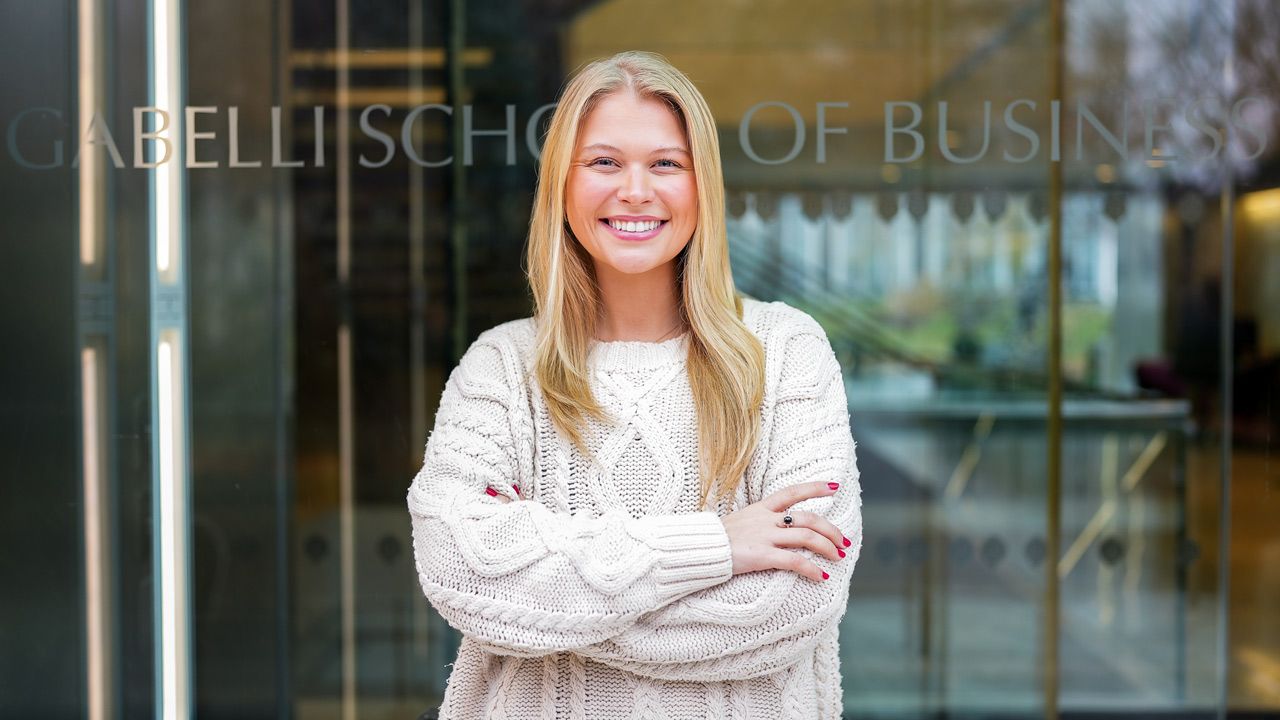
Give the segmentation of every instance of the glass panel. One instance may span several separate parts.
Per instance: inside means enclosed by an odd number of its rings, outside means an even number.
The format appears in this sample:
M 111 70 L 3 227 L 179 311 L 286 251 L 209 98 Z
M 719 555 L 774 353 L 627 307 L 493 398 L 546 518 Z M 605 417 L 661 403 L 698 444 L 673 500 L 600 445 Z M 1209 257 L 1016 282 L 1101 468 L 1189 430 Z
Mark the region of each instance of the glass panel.
M 1061 360 L 1069 397 L 1104 397 L 1108 412 L 1083 419 L 1064 451 L 1063 525 L 1065 554 L 1061 563 L 1064 645 L 1082 650 L 1077 662 L 1064 662 L 1064 702 L 1074 697 L 1085 707 L 1159 707 L 1208 706 L 1215 702 L 1216 582 L 1190 588 L 1190 573 L 1203 563 L 1188 532 L 1188 481 L 1217 488 L 1221 477 L 1214 461 L 1189 474 L 1189 453 L 1213 459 L 1220 441 L 1192 431 L 1192 407 L 1174 387 L 1150 387 L 1150 377 L 1171 374 L 1172 361 L 1195 360 L 1216 350 L 1215 339 L 1188 352 L 1169 343 L 1166 311 L 1187 285 L 1173 279 L 1178 258 L 1169 234 L 1178 194 L 1203 209 L 1220 190 L 1193 186 L 1173 193 L 1192 174 L 1186 156 L 1166 159 L 1180 139 L 1169 130 L 1200 98 L 1169 95 L 1170 88 L 1204 86 L 1213 75 L 1220 81 L 1232 34 L 1229 16 L 1198 17 L 1194 7 L 1140 11 L 1132 4 L 1076 4 L 1070 16 L 1073 35 L 1069 91 L 1075 117 L 1077 150 L 1064 162 L 1064 173 L 1079 189 L 1064 203 L 1064 346 Z M 1202 33 L 1189 52 L 1172 52 L 1171 38 L 1187 36 L 1188 23 L 1198 20 Z M 1221 246 L 1221 235 L 1209 231 L 1203 242 Z M 1202 380 L 1215 387 L 1220 379 L 1212 372 Z M 1202 211 L 1193 221 L 1193 228 L 1206 219 Z M 1203 510 L 1212 520 L 1213 504 Z
M 1243 507 L 1276 507 L 1266 489 L 1265 440 L 1260 412 L 1276 379 L 1254 332 L 1269 309 L 1237 297 L 1266 285 L 1252 263 L 1265 263 L 1265 242 L 1242 241 L 1238 183 L 1256 182 L 1260 168 L 1274 163 L 1275 151 L 1262 136 L 1274 134 L 1277 92 L 1274 54 L 1253 49 L 1278 28 L 1276 6 L 1257 3 L 1070 3 L 1071 71 L 1067 92 L 1079 115 L 1088 107 L 1081 150 L 1063 162 L 1070 189 L 1064 205 L 1065 280 L 1063 369 L 1067 384 L 1081 394 L 1106 397 L 1117 413 L 1084 422 L 1075 440 L 1068 429 L 1063 491 L 1064 543 L 1062 602 L 1064 651 L 1074 644 L 1089 652 L 1074 663 L 1064 654 L 1063 706 L 1155 708 L 1211 707 L 1226 697 L 1232 708 L 1274 707 L 1277 696 L 1266 687 L 1263 658 L 1275 658 L 1280 648 L 1262 609 L 1278 589 L 1256 574 L 1277 533 L 1258 524 Z M 1225 477 L 1239 501 L 1230 516 L 1246 523 L 1233 529 L 1221 517 Z M 1249 587 L 1243 594 L 1225 592 L 1220 556 L 1224 534 L 1229 538 L 1231 588 Z M 1245 395 L 1230 389 L 1238 377 L 1251 377 L 1252 387 Z M 1232 429 L 1233 417 L 1255 430 L 1252 441 Z M 1221 686 L 1224 670 L 1232 687 Z M 1230 617 L 1231 643 L 1224 634 Z
M 1275 128 L 1280 111 L 1280 54 L 1274 44 L 1263 39 L 1280 32 L 1280 13 L 1271 3 L 1247 2 L 1234 7 L 1235 34 L 1228 79 L 1234 88 L 1232 111 L 1238 127 L 1233 136 L 1239 146 L 1231 164 L 1234 186 L 1228 194 L 1225 233 L 1230 242 L 1220 270 L 1224 278 L 1217 286 L 1231 289 L 1220 297 L 1230 341 L 1219 347 L 1226 355 L 1225 389 L 1220 389 L 1218 403 L 1230 409 L 1218 413 L 1217 429 L 1230 445 L 1229 465 L 1231 490 L 1223 533 L 1229 541 L 1229 586 L 1223 596 L 1228 601 L 1229 635 L 1222 637 L 1227 653 L 1228 700 L 1230 707 L 1257 713 L 1274 713 L 1280 705 L 1280 619 L 1280 530 L 1274 520 L 1280 509 L 1280 473 L 1275 459 L 1280 448 L 1280 302 L 1280 199 Z M 1212 269 L 1212 260 L 1199 265 Z

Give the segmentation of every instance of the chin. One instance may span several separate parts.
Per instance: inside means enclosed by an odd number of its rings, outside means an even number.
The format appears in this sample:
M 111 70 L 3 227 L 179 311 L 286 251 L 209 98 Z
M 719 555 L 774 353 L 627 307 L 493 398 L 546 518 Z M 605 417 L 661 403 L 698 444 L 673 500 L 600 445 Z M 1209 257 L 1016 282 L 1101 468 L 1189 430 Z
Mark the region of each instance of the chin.
M 631 275 L 639 275 L 656 269 L 659 265 L 644 265 L 640 266 L 628 265 L 615 265 L 611 268 L 619 273 Z
M 645 273 L 661 267 L 663 263 L 654 261 L 630 259 L 611 258 L 601 263 L 616 272 L 631 275 L 636 275 Z

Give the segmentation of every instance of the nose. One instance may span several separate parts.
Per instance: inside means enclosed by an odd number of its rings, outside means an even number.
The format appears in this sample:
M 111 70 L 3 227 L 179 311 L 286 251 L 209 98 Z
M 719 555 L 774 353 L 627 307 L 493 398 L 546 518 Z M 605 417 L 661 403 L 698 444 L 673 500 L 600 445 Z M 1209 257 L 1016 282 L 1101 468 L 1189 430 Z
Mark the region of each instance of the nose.
M 653 190 L 647 168 L 641 167 L 634 167 L 624 174 L 618 193 L 619 200 L 634 204 L 644 203 L 651 199 Z

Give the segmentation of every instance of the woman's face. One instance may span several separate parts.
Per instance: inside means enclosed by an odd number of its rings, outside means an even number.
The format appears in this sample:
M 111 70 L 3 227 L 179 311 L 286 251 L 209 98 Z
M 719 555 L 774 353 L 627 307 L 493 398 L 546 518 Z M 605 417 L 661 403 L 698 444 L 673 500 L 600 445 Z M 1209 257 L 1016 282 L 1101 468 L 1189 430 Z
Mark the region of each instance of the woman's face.
M 605 96 L 588 115 L 578 137 L 567 180 L 565 198 L 567 219 L 575 237 L 594 259 L 598 275 L 611 269 L 626 274 L 640 274 L 670 263 L 689 242 L 697 224 L 697 192 L 691 152 L 676 114 L 659 99 L 639 99 L 628 90 Z

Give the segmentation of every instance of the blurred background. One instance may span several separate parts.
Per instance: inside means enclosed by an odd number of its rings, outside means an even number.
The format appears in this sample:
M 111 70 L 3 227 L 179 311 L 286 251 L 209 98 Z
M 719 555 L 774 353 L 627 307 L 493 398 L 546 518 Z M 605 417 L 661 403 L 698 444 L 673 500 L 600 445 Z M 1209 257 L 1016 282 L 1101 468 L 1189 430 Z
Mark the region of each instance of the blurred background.
M 0 425 L 5 469 L 0 491 L 0 718 L 413 718 L 438 706 L 459 639 L 426 602 L 416 582 L 405 502 L 448 371 L 480 331 L 532 312 L 521 264 L 542 135 L 565 77 L 585 62 L 631 48 L 658 51 L 693 79 L 719 122 L 733 272 L 742 293 L 803 308 L 824 325 L 843 365 L 862 474 L 866 539 L 841 631 L 845 717 L 1268 717 L 1280 712 L 1280 2 L 1265 0 L 325 0 L 3 0 L 0 222 Z

